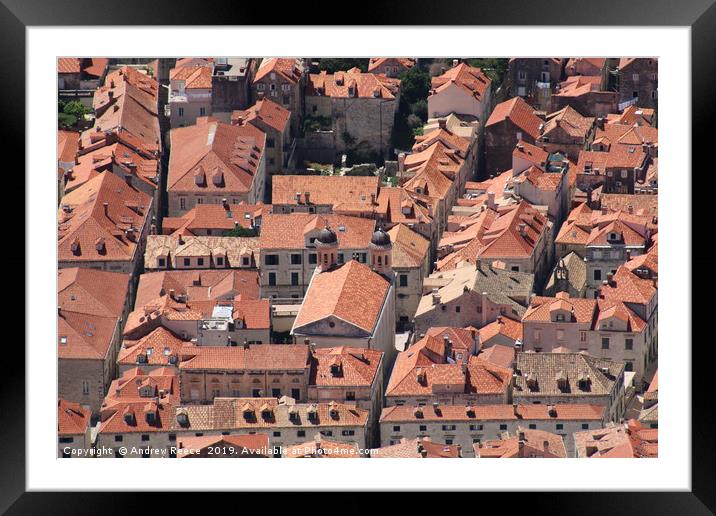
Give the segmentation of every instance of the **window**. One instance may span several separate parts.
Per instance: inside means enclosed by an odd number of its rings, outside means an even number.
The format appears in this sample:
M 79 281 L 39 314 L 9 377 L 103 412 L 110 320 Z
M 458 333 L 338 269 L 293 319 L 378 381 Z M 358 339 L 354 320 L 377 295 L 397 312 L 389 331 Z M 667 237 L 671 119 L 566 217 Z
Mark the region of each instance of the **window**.
M 249 266 L 250 264 L 250 258 L 248 257 L 243 257 L 242 260 L 242 265 L 245 266 Z
M 89 382 L 86 380 L 82 380 L 82 394 L 85 395 L 89 395 Z
M 519 272 L 519 266 L 511 266 L 511 271 L 514 272 Z
M 564 330 L 562 329 L 557 329 L 556 332 L 556 336 L 558 341 L 563 341 L 564 339 Z
M 272 397 L 276 398 L 280 398 L 281 396 L 281 389 L 279 388 L 273 388 L 272 391 Z
M 526 96 L 526 88 L 523 86 L 518 86 L 518 96 L 522 97 Z
M 158 258 L 158 267 L 165 267 L 166 263 L 165 258 Z
M 309 263 L 310 264 L 317 264 L 317 254 L 315 253 L 311 253 L 308 255 Z
M 200 107 L 200 116 L 205 116 L 206 114 L 206 109 L 204 107 Z
M 638 82 L 639 80 L 639 75 L 638 73 L 634 73 L 632 77 L 633 81 Z
M 302 255 L 300 254 L 291 254 L 291 264 L 294 265 L 300 265 L 302 262 Z
M 500 430 L 507 430 L 507 424 L 500 424 L 499 427 Z
M 186 199 L 185 197 L 181 197 L 179 198 L 180 204 L 180 208 L 181 210 L 185 210 L 186 208 Z
M 393 426 L 393 432 L 400 432 L 400 426 Z
M 297 432 L 297 437 L 305 437 L 305 430 L 300 430 L 298 431 Z
M 203 266 L 204 264 L 204 259 L 202 258 L 198 258 L 197 261 L 197 265 L 199 266 Z
M 147 434 L 142 434 L 141 439 L 143 441 L 149 441 L 149 435 Z
M 483 424 L 477 425 L 474 424 L 469 426 L 470 431 L 482 431 L 483 429 Z
M 536 429 L 536 424 L 529 424 L 529 429 Z
M 585 331 L 581 331 L 580 334 L 580 341 L 582 342 L 586 342 L 587 338 L 587 332 Z
M 399 286 L 402 287 L 407 287 L 408 285 L 408 278 L 407 274 L 400 274 L 399 277 Z
M 122 442 L 123 440 L 123 436 L 121 435 L 115 435 L 114 437 L 114 441 L 117 442 Z
M 279 431 L 274 431 L 273 433 L 273 437 L 281 437 L 281 432 Z
M 178 116 L 183 117 L 184 115 L 184 109 L 180 107 L 179 109 L 178 107 Z
M 451 445 L 453 444 L 453 440 L 451 439 L 445 439 L 446 446 L 447 445 Z
M 300 389 L 293 388 L 295 389 L 291 389 L 291 397 L 297 400 L 299 400 L 301 396 L 300 395 Z
M 587 423 L 583 423 L 581 426 L 582 429 L 584 430 L 588 430 L 589 428 L 589 424 Z
M 632 96 L 633 94 L 633 98 L 638 98 L 638 91 L 633 91 Z
M 74 439 L 73 437 L 60 437 L 59 439 L 59 443 L 73 443 Z
M 261 390 L 259 389 L 252 389 L 252 397 L 261 397 Z
M 267 138 L 266 142 L 266 146 L 269 148 L 274 148 L 275 146 L 275 140 L 272 138 Z
M 275 286 L 276 284 L 276 273 L 274 272 L 269 272 L 268 275 L 269 286 Z
M 651 98 L 655 100 L 657 99 L 657 90 L 653 90 L 652 92 L 651 90 Z
M 176 441 L 176 434 L 170 433 L 168 436 L 169 441 Z
M 190 258 L 184 258 L 183 261 L 183 265 L 187 267 L 190 266 L 191 262 Z
M 601 270 L 599 269 L 595 269 L 593 272 L 593 277 L 595 281 L 600 281 L 602 278 Z
M 345 436 L 351 436 L 355 435 L 355 431 L 353 430 L 344 430 L 343 432 L 342 430 L 342 435 Z
M 634 364 L 633 361 L 626 361 L 625 366 L 625 371 L 629 371 L 627 372 L 633 371 Z
M 257 84 L 257 89 L 258 91 L 262 91 L 265 90 L 265 85 L 266 84 L 261 83 Z
M 455 309 L 456 313 L 460 313 L 461 309 L 461 307 L 460 306 L 456 306 Z
M 633 348 L 633 339 L 631 338 L 626 338 L 625 341 L 625 350 L 632 350 Z
M 222 257 L 216 257 L 216 262 L 217 266 L 223 266 L 224 264 L 224 258 Z
M 454 431 L 456 427 L 455 425 L 442 425 L 442 430 L 445 431 Z
M 332 431 L 330 430 L 325 430 L 320 432 L 321 435 L 329 437 L 332 436 Z
M 265 258 L 265 264 L 268 265 L 279 265 L 279 255 L 275 255 L 271 254 L 273 255 L 266 255 Z
M 522 132 L 518 131 L 517 133 L 516 131 L 516 137 L 518 141 L 521 140 L 522 140 Z
M 609 349 L 610 339 L 607 337 L 603 337 L 601 340 L 601 348 L 604 349 Z
M 299 284 L 299 273 L 296 272 L 292 272 L 291 275 L 291 285 L 294 286 L 298 286 Z
M 419 431 L 422 432 L 426 432 L 427 430 L 427 426 L 425 425 L 420 425 L 419 427 Z
M 519 72 L 518 70 L 518 78 L 521 82 L 522 81 L 526 80 L 527 76 L 526 72 L 524 70 L 520 70 Z
M 356 395 L 354 391 L 346 391 L 346 392 L 345 396 L 346 400 L 355 400 Z
M 559 423 L 557 423 L 556 426 L 556 430 L 562 430 L 563 428 L 563 424 Z

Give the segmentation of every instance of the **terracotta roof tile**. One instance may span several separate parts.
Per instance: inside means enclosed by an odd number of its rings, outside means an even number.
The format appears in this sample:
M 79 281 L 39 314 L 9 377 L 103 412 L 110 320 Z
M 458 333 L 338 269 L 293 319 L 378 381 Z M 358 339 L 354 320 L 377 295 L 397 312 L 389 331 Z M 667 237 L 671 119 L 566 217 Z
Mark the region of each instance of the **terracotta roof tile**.
M 309 384 L 319 386 L 344 386 L 351 387 L 355 386 L 366 387 L 371 387 L 377 378 L 379 368 L 382 362 L 383 352 L 371 349 L 342 347 L 318 348 L 312 354 L 312 366 Z
M 541 119 L 534 114 L 534 110 L 521 97 L 514 97 L 514 98 L 496 105 L 486 124 L 486 127 L 499 123 L 505 120 L 509 120 L 517 127 L 535 139 L 540 136 L 540 127 L 543 123 Z
M 273 178 L 272 185 L 272 203 L 275 205 L 279 204 L 290 205 L 305 203 L 305 193 L 309 192 L 309 203 L 316 205 L 332 205 L 335 211 L 345 204 L 361 203 L 367 209 L 372 209 L 371 194 L 377 198 L 379 187 L 379 178 L 374 176 L 327 176 L 305 175 L 278 175 Z M 300 200 L 295 199 L 296 193 L 300 194 Z
M 80 435 L 85 434 L 90 424 L 91 414 L 91 410 L 84 408 L 78 403 L 74 403 L 60 398 L 58 401 L 58 436 Z
M 287 109 L 268 99 L 259 99 L 253 106 L 245 110 L 232 112 L 231 121 L 232 125 L 245 125 L 246 123 L 261 122 L 271 127 L 280 133 L 284 132 L 290 120 L 291 112 Z
M 208 370 L 268 370 L 272 371 L 285 370 L 298 370 L 307 369 L 310 365 L 310 356 L 308 346 L 304 344 L 297 345 L 275 344 L 261 344 L 259 345 L 237 346 L 197 346 L 182 349 L 182 359 L 178 369 L 185 371 Z
M 485 73 L 479 68 L 469 66 L 467 63 L 462 62 L 441 75 L 431 79 L 431 95 L 442 91 L 447 88 L 451 84 L 456 84 L 472 96 L 479 100 L 483 100 L 491 85 L 491 81 Z
M 401 81 L 381 74 L 363 73 L 357 67 L 347 71 L 338 71 L 333 74 L 328 74 L 325 70 L 317 74 L 309 74 L 309 82 L 306 94 L 313 96 L 323 96 L 335 98 L 370 98 L 395 99 L 398 94 Z
M 210 118 L 198 118 L 196 125 L 173 129 L 170 134 L 173 152 L 170 157 L 167 187 L 169 191 L 184 192 L 231 192 L 244 193 L 250 191 L 265 150 L 266 135 L 253 125 L 239 126 L 229 125 Z
M 375 226 L 375 221 L 367 218 L 328 214 L 311 214 L 294 212 L 289 214 L 267 214 L 262 221 L 262 230 L 259 240 L 261 249 L 305 249 L 307 238 L 314 237 L 328 224 L 337 234 L 339 250 L 347 250 L 368 249 Z
M 294 325 L 294 331 L 300 332 L 301 327 L 328 317 L 337 317 L 371 334 L 377 323 L 390 288 L 390 283 L 380 275 L 372 271 L 369 267 L 354 260 L 350 261 L 336 268 L 321 272 L 313 277 Z

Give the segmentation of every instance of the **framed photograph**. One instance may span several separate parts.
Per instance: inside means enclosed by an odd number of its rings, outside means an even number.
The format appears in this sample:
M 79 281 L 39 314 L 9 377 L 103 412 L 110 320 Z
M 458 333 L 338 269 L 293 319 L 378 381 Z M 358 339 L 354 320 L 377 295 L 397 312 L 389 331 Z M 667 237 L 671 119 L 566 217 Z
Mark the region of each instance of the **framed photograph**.
M 694 337 L 692 322 L 710 304 L 692 302 L 692 275 L 709 269 L 691 257 L 692 210 L 709 203 L 692 194 L 692 164 L 712 132 L 716 8 L 712 1 L 603 3 L 553 1 L 392 5 L 360 11 L 344 26 L 318 7 L 308 20 L 289 9 L 266 25 L 266 10 L 222 1 L 203 9 L 167 2 L 112 5 L 4 0 L 0 12 L 8 150 L 25 148 L 11 191 L 26 212 L 26 346 L 8 345 L 12 357 L 0 413 L 7 415 L 0 506 L 10 514 L 55 513 L 60 507 L 100 506 L 124 510 L 118 499 L 125 491 L 443 491 L 523 491 L 524 504 L 560 514 L 711 514 L 716 508 L 708 346 Z M 367 509 L 365 494 L 344 494 Z M 259 458 L 248 468 L 228 458 Z M 287 458 L 359 459 L 291 461 Z

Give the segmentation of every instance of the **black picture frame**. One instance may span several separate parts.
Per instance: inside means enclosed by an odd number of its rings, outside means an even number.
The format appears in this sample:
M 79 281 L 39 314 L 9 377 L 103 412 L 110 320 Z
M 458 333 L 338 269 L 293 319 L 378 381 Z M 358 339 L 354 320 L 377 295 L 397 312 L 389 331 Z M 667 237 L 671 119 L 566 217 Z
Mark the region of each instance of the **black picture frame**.
M 14 171 L 24 170 L 25 128 L 25 75 L 25 27 L 61 25 L 255 25 L 299 24 L 300 20 L 312 25 L 346 24 L 365 25 L 452 25 L 685 26 L 691 28 L 692 106 L 684 105 L 684 109 L 692 108 L 692 161 L 695 167 L 697 157 L 705 158 L 713 133 L 710 126 L 716 115 L 713 86 L 716 81 L 716 5 L 713 0 L 647 0 L 590 2 L 583 0 L 424 1 L 392 2 L 385 5 L 352 4 L 339 16 L 335 2 L 325 9 L 300 3 L 272 9 L 259 2 L 216 1 L 193 10 L 183 9 L 179 0 L 103 2 L 80 0 L 0 0 L 0 70 L 5 132 L 4 144 L 18 161 Z M 712 412 L 713 396 L 709 339 L 694 339 L 685 329 L 683 342 L 662 342 L 685 349 L 694 340 L 698 345 L 692 347 L 692 488 L 690 492 L 545 493 L 499 494 L 492 496 L 500 507 L 540 514 L 543 508 L 553 514 L 713 514 L 716 510 L 716 433 Z M 133 512 L 151 507 L 152 502 L 126 493 L 25 493 L 25 352 L 18 339 L 4 342 L 5 361 L 0 392 L 2 458 L 0 462 L 0 509 L 10 514 L 83 514 Z M 19 200 L 24 213 L 25 184 L 32 186 L 32 181 L 15 172 L 6 182 L 6 194 Z M 692 322 L 706 320 L 711 303 L 698 303 L 691 293 Z M 362 494 L 343 494 L 342 507 L 369 508 Z M 19 282 L 19 269 L 28 273 L 25 262 L 18 257 L 6 265 Z M 711 271 L 704 255 L 691 257 L 693 270 Z M 693 211 L 693 224 L 709 219 L 707 213 L 701 214 Z M 422 497 L 413 497 L 412 504 L 421 504 Z M 710 204 L 706 198 L 693 206 Z M 401 509 L 410 511 L 410 502 Z M 559 490 L 559 479 L 555 479 L 555 488 Z M 168 508 L 164 498 L 161 507 Z

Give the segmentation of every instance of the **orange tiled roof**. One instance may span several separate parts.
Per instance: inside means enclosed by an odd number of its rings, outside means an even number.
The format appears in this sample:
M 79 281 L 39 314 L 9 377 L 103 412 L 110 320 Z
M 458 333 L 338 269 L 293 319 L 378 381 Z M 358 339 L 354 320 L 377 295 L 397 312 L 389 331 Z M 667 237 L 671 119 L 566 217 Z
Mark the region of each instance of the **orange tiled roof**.
M 427 437 L 408 440 L 402 438 L 400 443 L 371 450 L 370 458 L 457 458 L 461 457 L 460 445 L 450 445 L 433 442 Z
M 550 135 L 559 128 L 572 137 L 579 138 L 586 138 L 594 124 L 594 117 L 584 117 L 570 106 L 564 108 L 548 115 L 542 133 L 544 135 Z
M 431 95 L 442 91 L 447 88 L 451 84 L 455 84 L 477 99 L 482 100 L 489 89 L 491 85 L 491 81 L 483 71 L 479 68 L 469 66 L 467 63 L 462 62 L 441 75 L 431 79 Z
M 377 197 L 379 186 L 379 178 L 372 176 L 327 176 L 305 175 L 278 175 L 273 178 L 272 185 L 272 201 L 273 205 L 282 204 L 294 205 L 305 202 L 305 193 L 309 192 L 309 204 L 319 205 L 324 204 L 333 206 L 335 210 L 346 204 L 362 203 L 368 209 L 372 209 L 371 200 L 371 194 Z M 300 200 L 295 199 L 296 193 L 300 194 Z
M 397 224 L 388 231 L 392 244 L 392 266 L 395 268 L 418 268 L 423 267 L 430 247 L 430 242 L 424 237 L 402 224 Z
M 222 370 L 226 369 L 237 370 L 300 370 L 308 368 L 310 363 L 310 356 L 308 346 L 304 344 L 291 345 L 279 344 L 261 344 L 259 345 L 237 346 L 197 346 L 182 349 L 182 359 L 178 369 L 185 371 L 207 370 Z
M 247 300 L 259 298 L 258 270 L 188 270 L 149 272 L 141 274 L 136 296 L 135 307 L 141 307 L 162 296 L 169 294 L 171 290 L 175 290 L 175 295 L 186 295 L 189 301 L 213 300 L 233 298 Z
M 90 424 L 91 414 L 91 410 L 84 408 L 78 403 L 74 403 L 60 398 L 58 401 L 58 435 L 62 436 L 77 435 L 85 434 Z
M 300 79 L 303 73 L 301 62 L 299 59 L 291 58 L 266 58 L 262 60 L 253 81 L 255 84 L 268 76 L 272 72 L 276 73 L 284 79 L 292 83 L 297 83 Z
M 236 204 L 198 204 L 189 211 L 178 217 L 163 217 L 162 222 L 163 233 L 175 236 L 183 235 L 188 236 L 208 230 L 223 231 L 229 231 L 235 229 L 237 222 L 240 227 L 248 229 L 258 225 L 258 220 L 271 211 L 271 205 L 257 204 L 248 204 L 243 202 Z
M 415 64 L 415 60 L 411 58 L 397 57 L 384 57 L 382 58 L 370 58 L 368 66 L 368 72 L 372 72 L 376 69 L 384 65 L 393 66 L 398 66 L 407 69 L 412 68 Z
M 534 114 L 534 110 L 521 97 L 516 97 L 496 105 L 486 124 L 486 127 L 503 122 L 505 120 L 509 120 L 517 127 L 535 139 L 540 135 L 540 127 L 543 123 L 541 119 Z
M 437 270 L 453 269 L 461 262 L 475 263 L 479 259 L 496 259 L 506 257 L 529 257 L 534 253 L 537 243 L 548 227 L 547 219 L 526 201 L 522 201 L 518 204 L 509 206 L 499 207 L 495 210 L 487 209 L 476 219 L 476 224 L 466 229 L 467 238 L 463 240 L 459 238 L 462 232 L 453 233 L 445 232 L 438 246 L 453 245 L 454 251 L 449 253 L 438 261 Z M 524 233 L 520 233 L 520 228 L 524 223 Z
M 325 70 L 317 74 L 310 74 L 306 95 L 317 96 L 323 96 L 335 98 L 370 98 L 395 99 L 398 95 L 401 81 L 381 74 L 363 73 L 356 67 L 347 71 L 338 71 L 333 74 L 328 74 Z
M 529 182 L 536 188 L 540 190 L 553 192 L 559 189 L 563 179 L 562 173 L 549 173 L 538 167 L 532 165 L 515 179 L 514 182 L 517 183 Z
M 314 275 L 294 325 L 294 331 L 300 332 L 301 327 L 328 317 L 337 317 L 369 333 L 373 332 L 383 308 L 390 286 L 389 282 L 380 275 L 372 271 L 369 267 L 354 260 L 350 261 L 340 266 Z
M 191 346 L 190 342 L 182 340 L 164 327 L 159 326 L 137 340 L 125 339 L 118 354 L 117 363 L 121 365 L 137 365 L 154 367 L 157 366 L 173 366 L 172 357 L 178 359 L 184 347 Z M 141 354 L 143 358 L 143 362 L 138 362 L 138 358 Z
M 58 239 L 58 260 L 78 263 L 100 261 L 130 261 L 134 259 L 142 230 L 145 226 L 152 202 L 152 197 L 128 184 L 113 173 L 102 173 L 62 198 L 59 210 Z
M 59 129 L 58 132 L 58 161 L 68 163 L 74 162 L 79 146 L 79 132 Z
M 184 81 L 186 89 L 212 89 L 212 67 L 208 66 L 178 66 L 170 70 L 170 80 Z
M 143 372 L 140 368 L 135 367 L 126 371 L 118 378 L 113 380 L 102 405 L 102 410 L 117 403 L 130 402 L 147 402 L 154 398 L 166 402 L 179 403 L 179 379 L 176 369 L 168 367 L 158 367 L 147 373 Z
M 330 348 L 318 348 L 312 352 L 312 366 L 309 384 L 322 387 L 346 386 L 351 387 L 355 386 L 368 387 L 372 386 L 377 377 L 378 371 L 382 361 L 383 352 L 371 349 L 346 347 L 341 346 Z
M 523 339 L 523 330 L 522 323 L 509 318 L 510 317 L 498 316 L 496 320 L 479 329 L 480 341 L 483 343 L 487 342 L 498 335 L 503 335 L 514 341 Z
M 568 77 L 567 80 L 560 83 L 559 88 L 553 95 L 564 97 L 578 97 L 593 91 L 599 91 L 601 83 L 601 78 L 598 76 L 585 76 L 577 75 Z
M 382 410 L 380 422 L 450 421 L 491 420 L 503 421 L 528 420 L 571 420 L 582 421 L 587 420 L 602 421 L 606 407 L 598 405 L 562 403 L 554 405 L 552 415 L 547 404 L 527 404 L 515 406 L 508 404 L 476 405 L 472 406 L 458 405 L 430 405 L 422 407 L 413 407 L 408 405 L 387 407 Z
M 385 187 L 380 189 L 377 200 L 378 206 L 374 209 L 387 221 L 392 223 L 415 224 L 431 224 L 433 220 L 430 210 L 426 203 L 405 189 L 398 187 Z
M 601 298 L 611 301 L 621 301 L 626 303 L 647 304 L 656 294 L 656 288 L 652 280 L 640 278 L 623 266 L 619 267 L 610 284 L 601 288 L 600 293 Z
M 262 218 L 261 233 L 259 238 L 260 248 L 264 250 L 273 249 L 305 249 L 308 236 L 315 236 L 328 225 L 334 230 L 338 239 L 338 247 L 342 250 L 359 250 L 368 248 L 375 226 L 375 220 L 359 217 L 328 214 L 311 214 L 294 212 L 289 214 L 268 214 Z
M 82 147 L 91 147 L 97 137 L 101 134 L 108 132 L 116 133 L 126 144 L 151 154 L 161 151 L 161 138 L 158 117 L 158 81 L 130 67 L 124 67 L 106 74 L 104 85 L 97 89 L 93 98 L 93 105 L 96 115 L 94 127 L 90 130 L 84 132 L 81 137 Z
M 61 74 L 65 73 L 70 74 L 79 74 L 81 70 L 80 67 L 80 58 L 58 58 L 57 68 L 59 73 Z
M 265 98 L 257 100 L 254 106 L 242 111 L 233 111 L 231 115 L 231 123 L 234 125 L 242 125 L 256 121 L 266 124 L 280 133 L 284 132 L 290 120 L 291 112 L 287 109 L 274 102 Z
M 475 455 L 479 458 L 567 458 L 567 452 L 562 437 L 556 434 L 542 430 L 519 428 L 515 436 L 506 436 L 501 439 L 487 441 L 474 444 Z
M 441 140 L 436 140 L 433 144 L 419 151 L 406 156 L 405 163 L 405 173 L 412 176 L 402 184 L 403 188 L 414 193 L 423 195 L 438 199 L 446 199 L 454 186 L 454 180 L 465 161 L 456 150 L 446 146 Z
M 199 118 L 196 125 L 171 130 L 172 152 L 170 157 L 167 187 L 169 191 L 184 192 L 249 192 L 265 150 L 266 135 L 253 125 L 233 126 L 211 118 Z
M 502 367 L 510 368 L 514 362 L 515 358 L 515 350 L 514 346 L 508 346 L 497 344 L 495 344 L 486 349 L 483 348 L 477 358 L 479 360 L 483 360 Z
M 58 270 L 58 305 L 59 309 L 58 324 L 58 356 L 62 359 L 103 359 L 107 354 L 118 320 L 122 315 L 129 285 L 129 275 L 125 274 L 87 269 L 70 268 Z
M 525 322 L 550 322 L 553 311 L 566 311 L 571 313 L 571 318 L 566 322 L 573 322 L 585 324 L 591 324 L 595 319 L 597 307 L 597 301 L 593 299 L 574 298 L 570 298 L 568 294 L 564 292 L 560 292 L 557 297 L 553 298 L 549 297 L 535 296 L 531 301 L 530 305 L 524 315 L 522 321 Z

